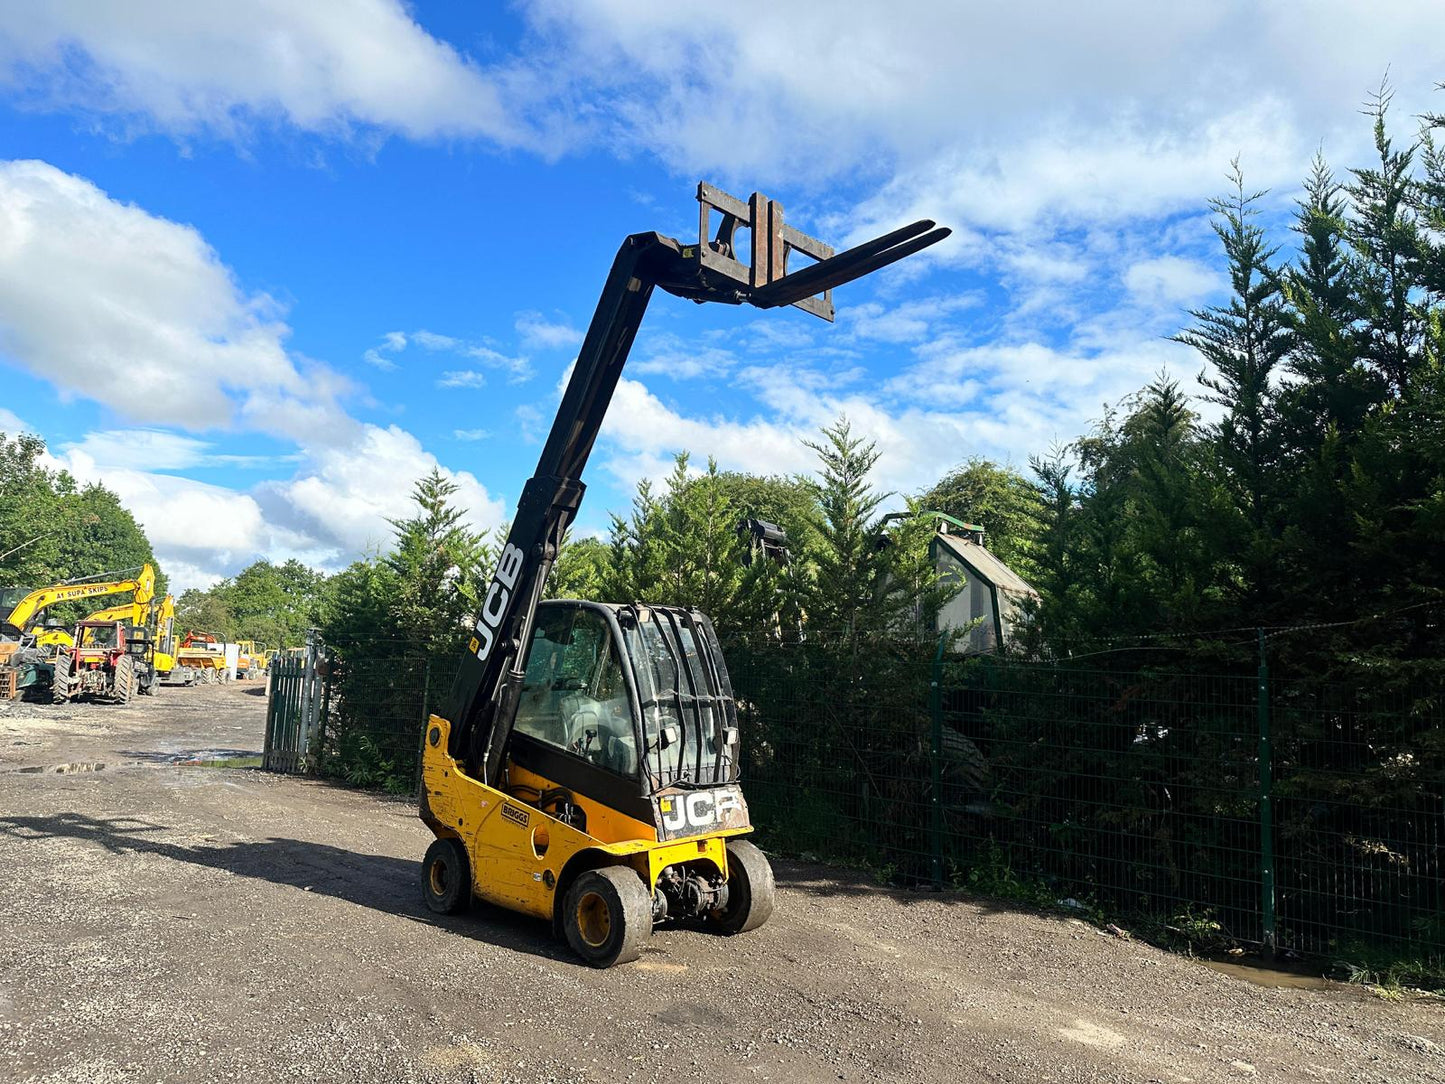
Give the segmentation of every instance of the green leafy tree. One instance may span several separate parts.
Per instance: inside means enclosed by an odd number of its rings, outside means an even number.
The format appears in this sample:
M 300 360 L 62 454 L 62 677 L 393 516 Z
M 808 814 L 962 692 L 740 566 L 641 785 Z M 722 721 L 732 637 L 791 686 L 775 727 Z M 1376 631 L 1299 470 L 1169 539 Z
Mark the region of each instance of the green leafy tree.
M 176 626 L 178 633 L 201 632 L 213 634 L 227 641 L 236 639 L 238 631 L 236 620 L 223 594 L 215 589 L 205 590 L 193 588 L 185 591 L 176 599 Z
M 891 633 L 912 636 L 927 635 L 930 630 L 936 580 L 926 554 L 933 526 L 925 522 L 907 524 L 891 533 L 879 509 L 893 494 L 875 488 L 869 478 L 880 456 L 875 443 L 854 435 L 850 421 L 842 417 L 822 430 L 818 442 L 805 442 L 819 457 L 818 511 L 813 525 L 818 540 L 810 555 L 811 576 L 804 603 L 810 627 L 853 643 Z M 917 502 L 910 504 L 909 512 L 922 511 Z
M 678 453 L 663 498 L 654 497 L 650 482 L 640 482 L 630 519 L 614 518 L 605 586 L 611 599 L 696 607 L 706 613 L 720 629 L 731 630 L 746 625 L 759 609 L 758 598 L 765 594 L 762 569 L 749 569 L 746 559 L 747 544 L 738 530 L 743 516 L 727 492 L 738 488 L 736 478 L 725 480 L 712 459 L 703 475 L 691 475 L 688 454 Z

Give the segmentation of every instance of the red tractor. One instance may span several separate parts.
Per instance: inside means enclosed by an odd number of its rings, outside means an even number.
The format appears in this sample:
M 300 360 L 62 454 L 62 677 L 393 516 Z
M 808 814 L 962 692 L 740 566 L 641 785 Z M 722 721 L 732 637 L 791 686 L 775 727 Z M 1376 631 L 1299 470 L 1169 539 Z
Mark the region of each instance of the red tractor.
M 61 703 L 83 696 L 102 698 L 121 703 L 128 703 L 135 694 L 153 692 L 155 679 L 152 658 L 152 643 L 145 628 L 132 626 L 120 621 L 83 621 L 75 628 L 73 647 L 62 650 L 56 659 L 52 688 L 53 702 Z

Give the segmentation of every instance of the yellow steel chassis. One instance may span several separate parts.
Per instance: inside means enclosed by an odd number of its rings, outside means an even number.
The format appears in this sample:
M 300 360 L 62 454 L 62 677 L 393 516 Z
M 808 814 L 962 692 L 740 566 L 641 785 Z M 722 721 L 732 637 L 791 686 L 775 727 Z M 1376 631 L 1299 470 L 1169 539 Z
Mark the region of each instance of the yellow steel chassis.
M 437 836 L 459 838 L 468 852 L 474 893 L 488 902 L 550 920 L 556 919 L 558 905 L 572 879 L 582 871 L 608 865 L 628 865 L 640 875 L 651 893 L 664 867 L 685 862 L 707 862 L 727 877 L 726 838 L 749 834 L 752 827 L 719 830 L 700 836 L 658 842 L 656 828 L 578 794 L 574 800 L 585 812 L 591 835 L 467 775 L 448 750 L 451 723 L 435 714 L 430 718 L 423 747 L 422 817 Z M 542 790 L 552 786 L 548 780 L 513 765 L 508 771 L 510 784 Z

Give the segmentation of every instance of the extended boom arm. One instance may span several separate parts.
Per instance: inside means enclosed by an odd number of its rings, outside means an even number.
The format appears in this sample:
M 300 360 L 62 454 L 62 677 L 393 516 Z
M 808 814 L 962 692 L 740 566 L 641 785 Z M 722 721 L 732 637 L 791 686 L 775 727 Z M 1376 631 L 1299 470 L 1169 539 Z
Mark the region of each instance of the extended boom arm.
M 791 304 L 829 321 L 833 319 L 832 289 L 940 241 L 950 233 L 926 219 L 835 256 L 829 247 L 783 223 L 782 206 L 755 193 L 747 204 L 701 183 L 699 242 L 690 246 L 653 232 L 628 236 L 615 259 L 533 477 L 524 486 L 516 514 L 451 691 L 448 716 L 452 722 L 452 755 L 462 758 L 473 777 L 491 785 L 497 784 L 522 685 L 538 602 L 567 527 L 575 517 L 585 491 L 581 476 L 655 287 L 697 302 L 748 303 L 764 309 Z M 738 261 L 734 243 L 739 229 L 751 231 L 751 263 Z M 787 263 L 795 251 L 817 261 L 790 274 Z M 708 237 L 712 211 L 720 212 L 723 219 L 713 240 Z
M 0 623 L 0 634 L 18 639 L 35 615 L 46 608 L 57 603 L 127 591 L 135 591 L 134 601 L 138 604 L 146 603 L 154 596 L 155 576 L 152 566 L 147 563 L 133 579 L 60 584 L 35 591 L 23 597 Z

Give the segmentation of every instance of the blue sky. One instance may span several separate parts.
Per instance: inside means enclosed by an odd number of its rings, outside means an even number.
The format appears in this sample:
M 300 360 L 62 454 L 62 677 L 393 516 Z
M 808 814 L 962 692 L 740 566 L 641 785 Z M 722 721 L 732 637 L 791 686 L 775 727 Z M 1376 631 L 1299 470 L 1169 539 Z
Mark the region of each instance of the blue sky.
M 1306 25 L 1282 5 L 1018 4 L 1003 9 L 941 3 L 712 5 L 613 0 L 495 5 L 355 0 L 194 5 L 173 0 L 0 4 L 0 428 L 44 435 L 57 464 L 113 487 L 144 524 L 178 586 L 205 585 L 264 555 L 334 568 L 383 545 L 415 478 L 437 464 L 455 476 L 476 525 L 490 528 L 509 516 L 618 243 L 648 228 L 691 238 L 696 180 L 777 197 L 798 226 L 840 246 L 925 215 L 956 228 L 945 246 L 838 292 L 839 320 L 832 327 L 793 310 L 763 313 L 656 297 L 591 466 L 581 528 L 601 531 L 640 477 L 661 475 L 677 449 L 753 472 L 809 470 L 805 439 L 841 412 L 881 447 L 880 484 L 913 491 L 973 454 L 1015 463 L 1079 434 L 1103 409 L 1165 368 L 1191 385 L 1199 362 L 1168 339 L 1190 308 L 1219 300 L 1222 281 L 1205 209 L 1238 154 L 1250 187 L 1272 189 L 1264 209 L 1281 223 L 1317 148 L 1342 170 L 1366 157 L 1368 125 L 1355 111 L 1388 69 L 1402 138 L 1445 74 L 1437 4 L 1316 4 Z

